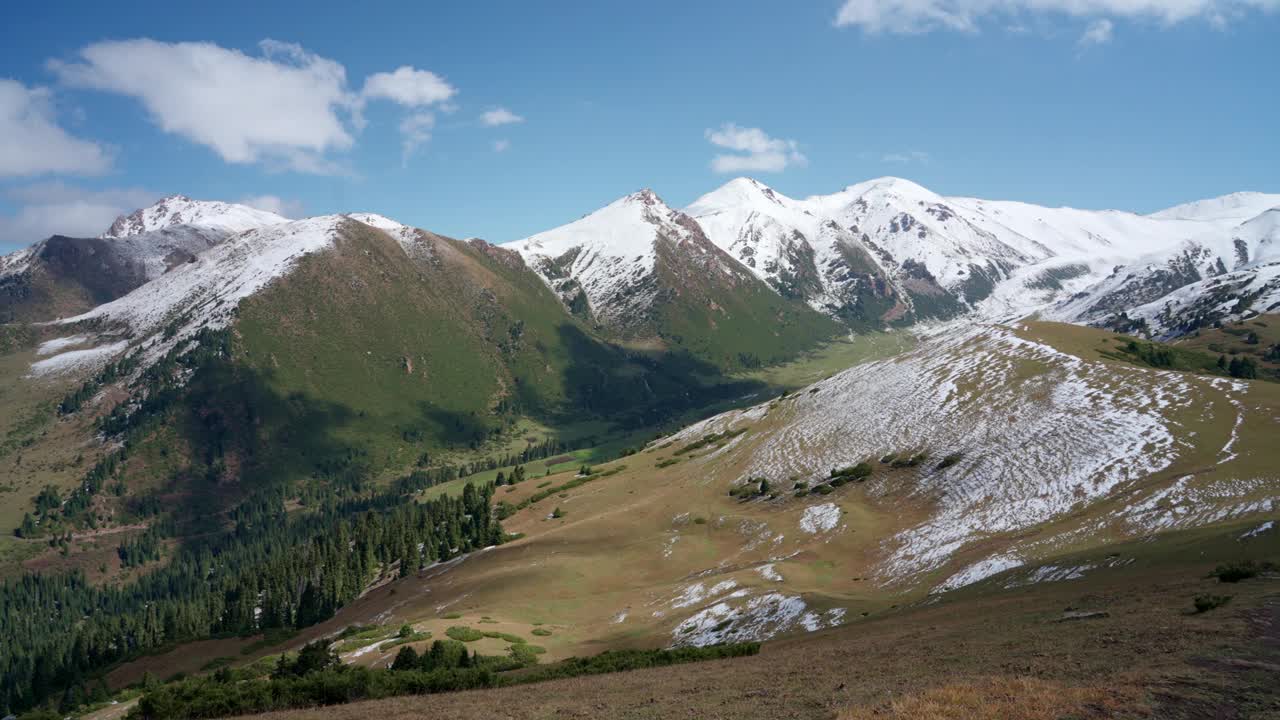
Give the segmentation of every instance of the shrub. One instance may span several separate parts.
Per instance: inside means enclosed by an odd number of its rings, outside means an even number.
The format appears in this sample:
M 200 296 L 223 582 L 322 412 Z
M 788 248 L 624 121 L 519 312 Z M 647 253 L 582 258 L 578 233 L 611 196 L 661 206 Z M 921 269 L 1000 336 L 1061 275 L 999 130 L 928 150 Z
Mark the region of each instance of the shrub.
M 589 658 L 573 658 L 562 663 L 531 668 L 516 677 L 498 674 L 534 664 L 540 647 L 521 644 L 512 647 L 512 658 L 470 656 L 461 642 L 436 641 L 430 651 L 419 657 L 419 669 L 396 671 L 355 666 L 331 668 L 300 677 L 221 683 L 205 678 L 194 678 L 164 685 L 151 684 L 128 717 L 155 720 L 195 719 L 258 714 L 270 711 L 320 706 L 401 695 L 438 693 L 544 681 L 554 679 L 758 654 L 759 643 L 662 650 L 633 650 L 611 651 Z
M 466 626 L 451 626 L 445 631 L 448 637 L 461 642 L 472 642 L 480 640 L 486 636 L 479 631 Z
M 892 468 L 902 468 L 915 467 L 921 465 L 928 457 L 927 451 L 922 451 L 909 456 L 904 455 L 893 460 L 890 464 Z
M 682 455 L 712 444 L 729 440 L 742 434 L 748 431 L 746 427 L 741 429 L 728 431 L 720 433 L 712 433 L 698 440 L 675 451 L 673 455 Z
M 946 455 L 936 466 L 936 470 L 942 470 L 955 465 L 963 458 L 963 453 L 957 452 Z
M 1269 563 L 1258 564 L 1251 560 L 1246 560 L 1218 565 L 1208 576 L 1218 578 L 1219 582 L 1230 583 L 1236 583 L 1256 576 L 1262 571 L 1269 569 L 1273 566 Z
M 553 634 L 551 631 L 544 628 L 538 627 L 532 630 L 532 634 L 536 636 L 549 636 Z
M 861 462 L 855 465 L 843 468 L 832 468 L 830 476 L 833 480 L 839 479 L 843 481 L 853 481 L 865 479 L 871 475 L 873 471 L 872 466 L 866 462 Z
M 524 644 L 513 644 L 509 650 L 509 658 L 521 666 L 537 665 L 537 657 L 531 646 Z
M 1195 597 L 1193 602 L 1196 614 L 1207 612 L 1222 606 L 1226 604 L 1231 598 L 1231 596 L 1223 596 L 1208 594 L 1203 594 Z

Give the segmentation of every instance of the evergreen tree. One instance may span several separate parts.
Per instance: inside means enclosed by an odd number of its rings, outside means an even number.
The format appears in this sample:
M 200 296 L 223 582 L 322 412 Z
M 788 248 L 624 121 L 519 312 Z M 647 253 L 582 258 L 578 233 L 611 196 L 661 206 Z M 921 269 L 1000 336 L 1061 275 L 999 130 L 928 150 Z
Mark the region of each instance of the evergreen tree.
M 404 646 L 398 653 L 393 662 L 391 669 L 396 671 L 417 669 L 419 662 L 419 655 L 411 646 Z

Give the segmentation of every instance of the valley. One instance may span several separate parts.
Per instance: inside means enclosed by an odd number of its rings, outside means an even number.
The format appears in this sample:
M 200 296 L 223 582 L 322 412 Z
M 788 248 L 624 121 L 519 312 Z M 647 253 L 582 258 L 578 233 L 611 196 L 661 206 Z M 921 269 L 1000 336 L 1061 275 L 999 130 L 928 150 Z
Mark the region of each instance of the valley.
M 39 243 L 0 265 L 11 321 L 0 326 L 0 521 L 14 532 L 0 541 L 6 633 L 24 648 L 2 665 L 6 707 L 47 707 L 106 720 L 123 707 L 135 716 L 182 716 L 227 688 L 255 693 L 316 648 L 374 683 L 346 700 L 402 694 L 396 677 L 420 689 L 492 688 L 431 699 L 462 718 L 523 691 L 499 686 L 538 678 L 520 718 L 590 710 L 582 703 L 601 692 L 599 717 L 667 717 L 679 694 L 642 704 L 643 682 L 678 682 L 695 694 L 717 673 L 734 677 L 697 701 L 707 717 L 862 717 L 892 702 L 923 703 L 948 682 L 979 695 L 994 682 L 1067 698 L 1057 716 L 1106 703 L 1118 717 L 1224 702 L 1221 686 L 1270 703 L 1234 671 L 1201 698 L 1174 683 L 1210 653 L 1261 653 L 1242 628 L 1273 611 L 1280 487 L 1272 444 L 1280 421 L 1274 235 L 1265 218 L 1280 198 L 1248 193 L 1143 216 L 941 197 L 892 177 L 797 202 L 752 180 L 736 179 L 680 212 L 644 190 L 570 224 L 509 245 L 453 239 L 365 212 L 290 221 L 175 196 L 120 220 L 86 247 L 134 273 L 116 287 L 91 287 Z M 1210 569 L 1248 560 L 1262 569 L 1227 606 L 1193 614 L 1194 596 L 1211 597 Z M 649 652 L 626 662 L 663 664 L 685 652 L 694 665 L 590 676 L 614 652 Z M 408 647 L 416 657 L 460 652 L 467 665 L 388 671 Z M 1075 636 L 1057 614 L 1081 610 L 1098 632 Z M 381 699 L 386 713 L 413 713 L 411 700 Z M 34 292 L 41 282 L 64 288 L 76 302 Z M 998 634 L 983 636 L 983 622 L 1012 612 Z M 938 655 L 940 637 L 972 652 Z M 824 683 L 806 684 L 817 656 Z M 871 663 L 867 674 L 848 675 L 850 662 Z M 1167 649 L 1139 660 L 1141 646 Z

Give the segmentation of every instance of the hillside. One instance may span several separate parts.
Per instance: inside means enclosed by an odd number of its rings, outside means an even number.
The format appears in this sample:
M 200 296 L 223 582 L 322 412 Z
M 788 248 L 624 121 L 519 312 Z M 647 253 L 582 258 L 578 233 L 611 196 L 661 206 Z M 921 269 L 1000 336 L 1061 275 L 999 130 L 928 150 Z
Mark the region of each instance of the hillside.
M 592 467 L 599 478 L 575 486 L 569 474 L 498 490 L 496 501 L 519 508 L 503 525 L 526 536 L 449 571 L 447 582 L 424 581 L 420 590 L 400 591 L 392 621 L 428 621 L 445 609 L 515 623 L 545 622 L 558 628 L 549 650 L 570 655 L 653 636 L 678 644 L 766 638 L 839 624 L 844 619 L 963 587 L 1003 572 L 1061 565 L 1064 555 L 1107 556 L 1112 545 L 1163 532 L 1228 522 L 1261 522 L 1274 514 L 1280 496 L 1270 475 L 1268 437 L 1280 398 L 1277 386 L 1148 369 L 1102 358 L 1118 336 L 1059 325 L 1030 325 L 933 339 L 902 355 L 856 366 L 793 396 L 703 421 L 615 463 Z M 831 470 L 867 462 L 869 474 L 832 478 Z
M 1270 431 L 1280 400 L 1276 385 L 1152 369 L 1110 357 L 1126 337 L 1080 327 L 1034 323 L 950 329 L 893 358 L 860 364 L 797 393 L 700 422 L 618 461 L 546 476 L 532 462 L 522 483 L 496 488 L 496 508 L 512 541 L 380 587 L 326 621 L 277 647 L 286 648 L 354 626 L 382 628 L 340 645 L 346 662 L 381 668 L 396 656 L 395 628 L 409 622 L 421 648 L 463 626 L 495 637 L 472 641 L 483 654 L 503 654 L 523 637 L 545 648 L 543 663 L 618 648 L 770 640 L 759 660 L 732 660 L 722 667 L 606 677 L 535 689 L 514 716 L 581 706 L 584 693 L 604 693 L 604 717 L 639 701 L 652 676 L 690 688 L 713 681 L 706 711 L 772 718 L 785 706 L 798 717 L 827 717 L 838 708 L 882 708 L 889 692 L 909 696 L 979 677 L 1011 682 L 1033 675 L 1049 685 L 1023 688 L 1011 697 L 1084 692 L 1140 714 L 1154 708 L 1195 714 L 1201 706 L 1272 702 L 1248 671 L 1203 669 L 1203 655 L 1255 658 L 1269 651 L 1251 641 L 1254 613 L 1270 612 L 1274 575 L 1227 588 L 1205 574 L 1221 563 L 1276 557 L 1276 484 L 1270 473 Z M 466 718 L 510 697 L 503 692 L 444 696 L 432 709 Z M 1191 614 L 1193 597 L 1226 591 L 1233 603 L 1203 616 Z M 397 699 L 375 710 L 417 717 L 423 706 Z M 1190 673 L 1219 689 L 1191 695 L 1177 681 Z M 688 699 L 664 697 L 652 709 L 657 716 Z M 459 492 L 469 481 L 459 479 L 425 495 Z M 869 652 L 882 661 L 849 666 Z M 1101 613 L 1068 623 L 1071 612 Z M 939 636 L 955 646 L 939 655 Z M 192 670 L 213 658 L 195 655 Z M 273 652 L 260 647 L 245 662 Z

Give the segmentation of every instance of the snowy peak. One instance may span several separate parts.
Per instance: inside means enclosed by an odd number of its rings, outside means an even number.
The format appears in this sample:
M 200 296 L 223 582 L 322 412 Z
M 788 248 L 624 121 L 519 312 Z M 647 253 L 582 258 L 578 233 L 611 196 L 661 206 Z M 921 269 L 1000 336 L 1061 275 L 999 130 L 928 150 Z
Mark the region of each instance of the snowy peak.
M 331 246 L 342 224 L 352 222 L 347 216 L 333 215 L 276 223 L 238 233 L 196 257 L 117 299 L 97 307 L 85 314 L 61 321 L 67 324 L 94 318 L 104 318 L 123 323 L 134 333 L 150 332 L 179 317 L 183 320 L 182 335 L 202 326 L 218 327 L 228 322 L 240 300 L 255 293 L 274 279 L 288 273 L 301 257 Z
M 702 296 L 716 288 L 736 286 L 741 293 L 756 285 L 754 276 L 706 235 L 703 226 L 693 218 L 668 206 L 651 190 L 646 189 L 626 196 L 574 222 L 507 245 L 508 249 L 515 250 L 557 295 L 571 312 L 628 334 L 653 332 L 657 306 L 676 297 Z
M 534 235 L 508 245 L 530 260 L 537 257 L 558 258 L 571 251 L 580 249 L 579 256 L 593 257 L 631 258 L 652 268 L 653 244 L 660 229 L 670 230 L 678 225 L 678 214 L 664 203 L 652 190 L 644 189 L 621 198 L 602 208 L 566 225 Z
M 870 194 L 890 194 L 905 198 L 936 200 L 941 199 L 939 195 L 912 181 L 902 178 L 891 176 L 885 176 L 847 186 L 839 192 L 825 196 L 815 196 L 808 199 L 812 201 L 823 201 L 827 199 L 836 200 L 844 197 L 855 198 Z
M 1233 233 L 1233 240 L 1240 265 L 1247 265 L 1280 261 L 1280 206 L 1267 210 L 1237 227 Z M 1241 256 L 1247 253 L 1247 257 Z
M 508 249 L 518 252 L 573 312 L 593 315 L 596 320 L 616 326 L 630 325 L 647 315 L 656 291 L 653 277 L 657 256 L 655 244 L 662 235 L 678 242 L 689 234 L 687 217 L 671 209 L 651 190 L 645 189 L 625 196 L 576 221 L 507 245 Z
M 1239 192 L 1217 197 L 1177 205 L 1151 214 L 1147 217 L 1170 220 L 1228 221 L 1242 222 L 1280 205 L 1280 194 L 1270 194 L 1258 192 Z
M 696 217 L 730 209 L 753 209 L 767 212 L 770 207 L 792 208 L 795 201 L 777 192 L 768 186 L 752 178 L 739 177 L 700 197 L 687 207 L 685 211 L 692 216 Z
M 286 222 L 288 219 L 276 214 L 242 205 L 215 201 L 198 201 L 182 195 L 174 195 L 162 199 L 153 205 L 136 211 L 126 216 L 120 216 L 100 238 L 105 239 L 120 239 L 181 225 L 205 228 L 229 234 Z

